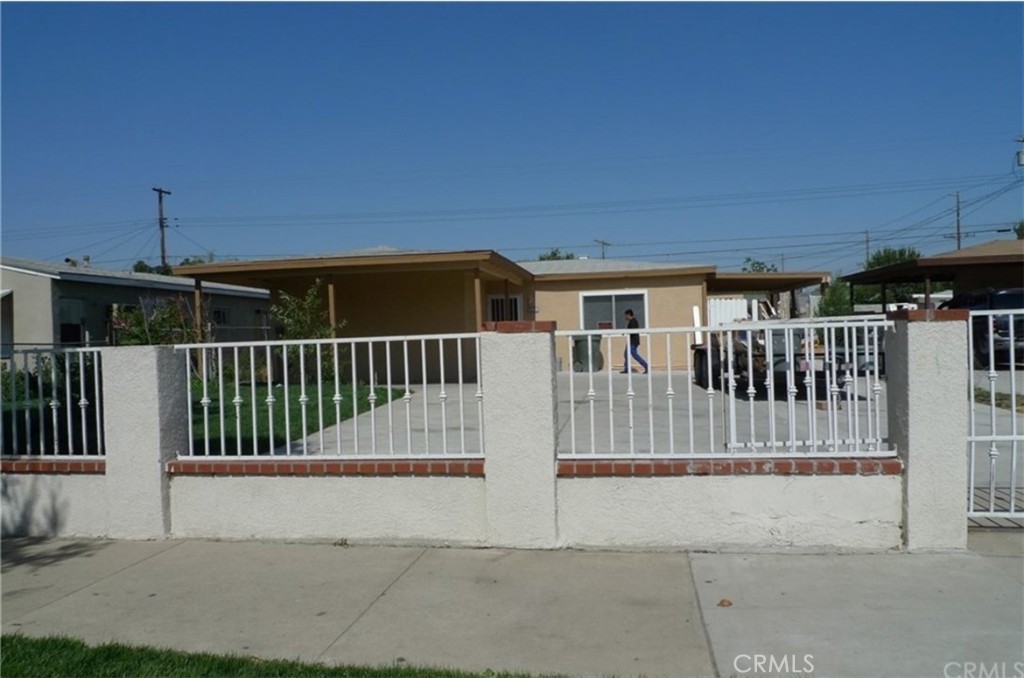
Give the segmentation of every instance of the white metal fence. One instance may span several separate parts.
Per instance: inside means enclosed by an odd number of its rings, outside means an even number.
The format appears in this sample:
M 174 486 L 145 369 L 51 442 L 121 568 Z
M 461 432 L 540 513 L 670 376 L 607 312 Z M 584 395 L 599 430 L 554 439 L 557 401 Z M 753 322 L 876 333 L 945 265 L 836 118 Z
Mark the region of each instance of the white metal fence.
M 4 456 L 31 455 L 55 457 L 104 454 L 101 358 L 98 348 L 59 348 L 48 347 L 12 351 L 10 358 L 3 360 L 0 388 L 0 445 Z
M 884 373 L 884 330 L 892 324 L 881 315 L 843 318 L 731 323 L 712 327 L 634 330 L 641 340 L 639 351 L 646 360 L 659 359 L 648 373 L 636 373 L 637 363 L 630 358 L 631 369 L 623 373 L 630 337 L 624 330 L 556 331 L 557 340 L 570 352 L 572 369 L 559 374 L 559 457 L 677 457 L 682 456 L 721 457 L 749 454 L 769 457 L 792 456 L 894 456 L 887 439 Z
M 1003 518 L 1024 519 L 1024 429 L 1024 393 L 1021 389 L 1024 365 L 1024 309 L 982 310 L 970 312 L 969 353 L 972 369 L 969 398 L 970 405 L 968 449 L 968 515 L 972 518 Z
M 188 455 L 229 455 L 234 456 L 295 455 L 343 458 L 376 458 L 381 456 L 470 457 L 483 456 L 483 395 L 479 365 L 479 334 L 449 334 L 350 339 L 178 345 L 188 367 L 190 445 Z

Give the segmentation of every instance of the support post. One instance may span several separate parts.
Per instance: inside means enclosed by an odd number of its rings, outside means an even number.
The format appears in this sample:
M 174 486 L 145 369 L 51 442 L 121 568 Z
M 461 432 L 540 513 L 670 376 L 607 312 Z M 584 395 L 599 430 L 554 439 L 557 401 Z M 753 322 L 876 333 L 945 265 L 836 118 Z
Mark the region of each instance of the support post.
M 337 317 L 335 303 L 335 280 L 333 276 L 328 281 L 328 305 L 329 321 L 331 328 L 331 338 L 337 338 Z
M 478 331 L 483 327 L 482 312 L 482 285 L 479 267 L 474 272 L 474 277 L 473 281 L 474 289 L 474 303 L 475 323 L 473 331 Z
M 102 348 L 103 373 L 102 388 L 106 411 L 119 414 L 104 421 L 107 497 L 109 537 L 125 539 L 159 539 L 170 534 L 170 504 L 169 481 L 165 468 L 165 462 L 188 449 L 186 369 L 184 355 L 167 346 Z
M 556 474 L 557 404 L 554 362 L 554 322 L 487 323 L 496 330 L 481 334 L 481 368 L 485 376 L 483 429 L 485 433 L 488 543 L 498 547 L 527 548 L 552 548 L 557 546 Z
M 196 336 L 195 341 L 200 342 L 204 341 L 202 329 L 203 308 L 202 307 L 202 281 L 197 278 L 194 284 L 194 325 Z
M 968 395 L 969 363 L 967 348 L 968 311 L 964 310 L 903 310 L 888 315 L 896 324 L 885 336 L 889 437 L 904 462 L 903 522 L 904 544 L 908 550 L 965 549 L 967 541 L 967 474 L 966 459 L 968 428 L 968 409 L 971 405 Z

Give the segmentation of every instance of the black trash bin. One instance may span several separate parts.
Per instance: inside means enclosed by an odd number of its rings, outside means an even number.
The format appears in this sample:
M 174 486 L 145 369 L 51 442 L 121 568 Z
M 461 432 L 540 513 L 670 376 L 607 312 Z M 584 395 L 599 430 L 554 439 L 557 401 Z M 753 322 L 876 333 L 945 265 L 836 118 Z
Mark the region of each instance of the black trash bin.
M 584 336 L 575 336 L 573 344 L 572 368 L 574 372 L 601 371 L 604 366 L 604 360 L 600 349 L 601 341 L 601 336 Z

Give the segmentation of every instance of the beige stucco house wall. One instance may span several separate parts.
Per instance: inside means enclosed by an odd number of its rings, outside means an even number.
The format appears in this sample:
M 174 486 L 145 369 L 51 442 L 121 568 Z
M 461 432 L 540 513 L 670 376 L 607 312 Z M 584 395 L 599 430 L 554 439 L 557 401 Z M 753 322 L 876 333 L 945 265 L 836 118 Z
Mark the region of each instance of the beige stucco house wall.
M 642 301 L 634 311 L 644 328 L 659 329 L 693 327 L 693 307 L 705 308 L 707 295 L 706 280 L 713 267 L 691 267 L 602 260 L 571 260 L 558 262 L 530 262 L 522 264 L 534 274 L 533 292 L 537 320 L 554 320 L 559 330 L 595 329 L 584 327 L 584 303 L 588 297 L 624 296 L 632 300 L 639 296 Z M 677 333 L 671 336 L 654 333 L 650 339 L 642 338 L 640 352 L 653 369 L 688 369 L 691 338 Z M 601 344 L 604 361 L 610 358 L 617 369 L 622 369 L 626 337 L 617 336 Z M 556 355 L 564 370 L 573 365 L 572 341 L 561 337 L 556 345 Z M 619 303 L 615 308 L 615 317 L 601 318 L 617 329 L 625 324 Z

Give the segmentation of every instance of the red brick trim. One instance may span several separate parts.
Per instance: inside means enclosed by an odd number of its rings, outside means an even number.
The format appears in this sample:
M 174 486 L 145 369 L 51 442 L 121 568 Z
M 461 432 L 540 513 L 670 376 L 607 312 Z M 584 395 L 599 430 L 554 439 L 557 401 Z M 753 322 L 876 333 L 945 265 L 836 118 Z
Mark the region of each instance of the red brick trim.
M 16 473 L 31 474 L 105 474 L 106 459 L 94 457 L 90 459 L 49 459 L 35 458 L 31 459 L 17 458 L 7 458 L 0 460 L 0 472 L 10 474 Z
M 919 309 L 915 310 L 903 309 L 887 313 L 887 319 L 892 320 L 900 320 L 912 322 L 928 321 L 933 322 L 966 321 L 969 319 L 969 310 L 965 309 Z
M 173 459 L 167 463 L 167 472 L 171 475 L 206 476 L 367 476 L 378 477 L 401 476 L 423 477 L 434 476 L 469 477 L 484 477 L 484 461 L 479 459 L 454 460 L 398 459 L 382 461 L 355 460 L 351 461 L 276 458 L 272 459 L 253 459 L 233 460 L 229 458 Z
M 556 330 L 557 325 L 555 321 L 504 321 L 492 322 L 488 321 L 483 323 L 483 330 L 491 332 L 506 333 L 552 332 Z
M 764 459 L 744 457 L 732 459 L 618 460 L 573 461 L 563 460 L 558 462 L 558 477 L 629 477 L 770 475 L 902 475 L 904 462 L 898 458 L 824 458 Z

